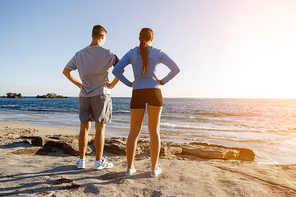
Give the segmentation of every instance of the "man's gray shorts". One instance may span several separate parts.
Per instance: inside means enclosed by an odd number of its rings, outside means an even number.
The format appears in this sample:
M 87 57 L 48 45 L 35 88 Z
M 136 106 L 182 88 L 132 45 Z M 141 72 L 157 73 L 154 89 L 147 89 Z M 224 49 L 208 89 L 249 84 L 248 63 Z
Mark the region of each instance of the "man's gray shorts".
M 111 98 L 109 94 L 104 94 L 100 95 L 91 97 L 79 97 L 79 116 L 81 123 L 85 123 L 89 121 L 94 121 L 100 123 L 107 123 L 111 122 L 112 114 L 112 102 Z

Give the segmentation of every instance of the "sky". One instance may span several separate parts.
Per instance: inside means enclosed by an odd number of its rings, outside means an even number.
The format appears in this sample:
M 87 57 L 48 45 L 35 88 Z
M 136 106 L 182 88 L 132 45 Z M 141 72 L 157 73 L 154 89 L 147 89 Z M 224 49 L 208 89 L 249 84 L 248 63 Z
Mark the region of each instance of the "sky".
M 90 44 L 92 26 L 99 24 L 106 28 L 108 32 L 104 47 L 110 49 L 120 58 L 127 52 L 139 44 L 138 38 L 140 30 L 144 27 L 150 27 L 155 33 L 153 46 L 162 50 L 174 60 L 182 71 L 161 89 L 164 97 L 224 98 L 296 98 L 296 0 L 142 0 L 114 0 L 106 1 L 90 0 L 86 1 L 76 0 L 0 0 L 0 97 L 9 92 L 20 93 L 25 96 L 33 96 L 51 93 L 67 96 L 79 96 L 79 89 L 75 86 L 62 74 L 62 70 L 75 53 Z M 111 97 L 130 97 L 132 90 L 119 81 L 117 86 L 111 90 Z M 161 64 L 157 74 L 159 78 L 166 76 L 169 70 L 166 66 Z M 132 66 L 128 65 L 125 73 L 126 77 L 133 81 Z M 112 71 L 108 78 L 113 79 Z M 75 77 L 79 78 L 76 70 Z

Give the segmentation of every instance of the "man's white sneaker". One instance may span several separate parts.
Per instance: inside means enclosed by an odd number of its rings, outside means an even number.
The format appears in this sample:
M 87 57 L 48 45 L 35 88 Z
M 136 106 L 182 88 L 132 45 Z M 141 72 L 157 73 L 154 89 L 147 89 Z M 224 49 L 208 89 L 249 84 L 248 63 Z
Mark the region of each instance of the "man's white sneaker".
M 151 170 L 151 177 L 157 177 L 162 171 L 160 167 L 156 167 L 158 168 L 155 170 Z
M 77 169 L 85 169 L 85 159 L 82 159 L 78 158 L 77 162 L 76 160 L 76 165 Z
M 136 172 L 136 169 L 134 167 L 131 169 L 127 169 L 126 171 L 126 175 L 129 176 Z
M 111 168 L 113 167 L 113 163 L 109 163 L 108 160 L 107 160 L 104 158 L 101 159 L 103 160 L 97 160 L 94 162 L 94 166 L 93 169 L 96 170 L 100 170 L 106 168 Z

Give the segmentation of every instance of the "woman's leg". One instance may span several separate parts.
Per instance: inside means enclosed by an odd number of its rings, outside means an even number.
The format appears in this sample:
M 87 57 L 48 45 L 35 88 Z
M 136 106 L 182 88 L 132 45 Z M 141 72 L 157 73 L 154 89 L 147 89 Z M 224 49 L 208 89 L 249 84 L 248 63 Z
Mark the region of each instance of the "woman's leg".
M 131 117 L 130 124 L 130 132 L 127 141 L 126 146 L 127 164 L 127 168 L 130 169 L 134 166 L 133 165 L 134 158 L 137 142 L 138 137 L 140 133 L 145 112 L 145 109 L 130 109 L 130 119 Z
M 157 166 L 160 150 L 160 136 L 159 131 L 160 119 L 162 108 L 163 107 L 148 105 L 148 127 L 150 138 L 150 148 L 151 166 L 151 170 L 156 170 L 156 164 Z

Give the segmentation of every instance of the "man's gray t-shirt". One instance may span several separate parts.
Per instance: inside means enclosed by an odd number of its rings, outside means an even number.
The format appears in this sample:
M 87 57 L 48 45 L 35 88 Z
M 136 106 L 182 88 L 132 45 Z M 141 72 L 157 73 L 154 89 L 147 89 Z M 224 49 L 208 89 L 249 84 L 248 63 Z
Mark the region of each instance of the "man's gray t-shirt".
M 97 46 L 88 46 L 76 53 L 66 66 L 65 68 L 69 69 L 74 70 L 78 69 L 78 72 L 82 82 L 80 93 L 79 97 L 91 97 L 103 94 L 110 94 L 110 91 L 105 81 L 106 81 L 111 66 L 115 63 L 116 59 L 116 55 L 110 50 L 104 48 L 100 46 L 96 45 Z

